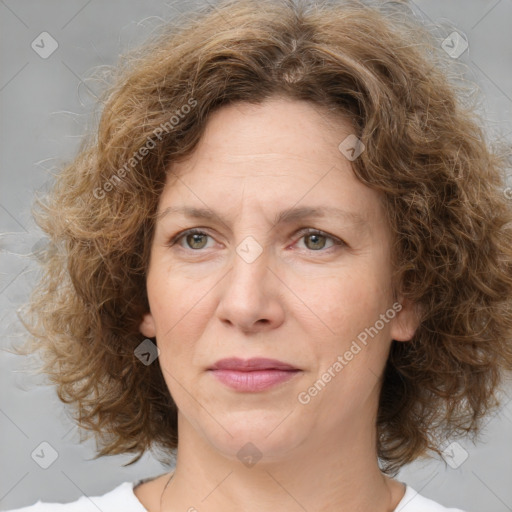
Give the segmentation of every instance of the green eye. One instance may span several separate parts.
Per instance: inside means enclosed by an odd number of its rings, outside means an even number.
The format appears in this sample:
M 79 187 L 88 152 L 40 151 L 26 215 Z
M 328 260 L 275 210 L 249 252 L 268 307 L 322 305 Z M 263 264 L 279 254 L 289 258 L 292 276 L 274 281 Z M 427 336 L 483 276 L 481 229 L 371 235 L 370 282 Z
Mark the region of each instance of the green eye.
M 326 252 L 336 246 L 346 246 L 345 242 L 335 237 L 318 230 L 311 228 L 304 228 L 295 236 L 300 235 L 298 241 L 304 240 L 304 245 L 307 250 L 313 252 L 318 252 L 322 251 Z M 195 251 L 199 251 L 207 247 L 208 239 L 212 237 L 207 233 L 196 228 L 194 228 L 177 235 L 170 243 L 171 246 L 177 243 L 185 250 L 189 249 Z
M 305 244 L 308 249 L 315 250 L 323 249 L 326 243 L 327 237 L 323 235 L 315 233 L 311 233 L 304 236 Z M 307 244 L 309 240 L 312 244 Z
M 325 253 L 326 251 L 333 248 L 336 246 L 346 246 L 345 242 L 338 238 L 327 234 L 319 230 L 311 228 L 305 228 L 298 233 L 298 235 L 302 235 L 299 240 L 304 240 L 304 244 L 306 248 L 310 251 L 317 252 L 321 251 L 325 249 Z M 326 244 L 329 240 L 332 243 L 326 248 Z
M 194 228 L 179 234 L 170 241 L 169 245 L 174 245 L 177 243 L 184 249 L 191 249 L 197 251 L 205 248 L 208 240 L 209 235 L 203 231 L 199 229 Z M 185 244 L 181 243 L 184 239 Z

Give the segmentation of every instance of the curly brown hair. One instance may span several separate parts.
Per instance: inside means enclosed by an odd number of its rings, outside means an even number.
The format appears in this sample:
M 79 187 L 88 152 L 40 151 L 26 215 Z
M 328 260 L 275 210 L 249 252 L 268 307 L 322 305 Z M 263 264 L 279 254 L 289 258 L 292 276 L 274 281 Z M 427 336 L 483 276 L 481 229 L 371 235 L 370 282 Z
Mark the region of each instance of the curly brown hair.
M 75 159 L 57 174 L 52 190 L 35 204 L 34 216 L 49 238 L 42 276 L 21 319 L 31 334 L 20 353 L 40 352 L 44 368 L 62 401 L 75 407 L 77 423 L 102 442 L 98 456 L 134 452 L 136 462 L 146 450 L 157 447 L 169 454 L 177 447 L 177 410 L 157 362 L 144 366 L 133 353 L 144 338 L 138 330 L 142 317 L 149 310 L 145 282 L 157 206 L 170 164 L 192 153 L 212 111 L 235 101 L 257 104 L 274 95 L 312 102 L 326 113 L 349 119 L 366 149 L 352 164 L 358 180 L 382 194 L 393 236 L 393 259 L 397 292 L 421 309 L 421 322 L 411 342 L 393 342 L 383 378 L 377 422 L 378 454 L 384 471 L 390 473 L 431 450 L 439 453 L 443 438 L 479 433 L 482 417 L 498 404 L 497 391 L 505 372 L 512 368 L 512 213 L 503 192 L 507 160 L 489 143 L 461 85 L 452 80 L 438 39 L 399 2 L 381 2 L 374 8 L 356 0 L 313 2 L 231 0 L 197 10 L 193 19 L 168 23 L 142 47 L 125 55 L 113 72 L 112 84 L 105 94 L 99 128 L 85 139 Z

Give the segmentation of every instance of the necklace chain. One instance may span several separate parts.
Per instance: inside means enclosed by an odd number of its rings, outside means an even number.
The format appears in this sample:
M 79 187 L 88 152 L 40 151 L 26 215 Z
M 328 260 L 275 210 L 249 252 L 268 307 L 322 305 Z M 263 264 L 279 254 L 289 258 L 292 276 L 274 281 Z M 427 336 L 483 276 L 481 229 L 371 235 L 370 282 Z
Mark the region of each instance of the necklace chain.
M 165 485 L 161 495 L 160 502 L 159 512 L 162 512 L 163 496 L 169 484 L 174 476 L 174 470 L 173 472 L 168 480 Z M 391 492 L 392 491 L 388 490 L 390 497 L 390 501 L 391 499 Z M 394 508 L 389 510 L 392 512 L 397 509 Z
M 160 502 L 160 506 L 159 508 L 160 512 L 162 512 L 162 508 L 163 498 L 164 493 L 170 482 L 174 476 L 174 470 L 169 479 L 165 485 L 161 495 Z

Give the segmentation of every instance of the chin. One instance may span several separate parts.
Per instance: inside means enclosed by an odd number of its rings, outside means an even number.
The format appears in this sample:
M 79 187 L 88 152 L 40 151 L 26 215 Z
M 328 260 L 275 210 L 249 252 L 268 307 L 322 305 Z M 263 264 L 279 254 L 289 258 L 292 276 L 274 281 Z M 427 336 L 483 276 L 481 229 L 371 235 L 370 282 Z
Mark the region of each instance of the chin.
M 261 459 L 261 464 L 286 457 L 288 453 L 300 445 L 308 438 L 309 430 L 303 421 L 298 421 L 285 408 L 275 411 L 270 411 L 255 410 L 223 414 L 223 423 L 230 434 L 221 428 L 209 429 L 203 432 L 208 442 L 220 453 L 233 460 L 239 459 L 242 463 L 247 458 L 251 460 Z M 297 425 L 302 427 L 298 430 Z

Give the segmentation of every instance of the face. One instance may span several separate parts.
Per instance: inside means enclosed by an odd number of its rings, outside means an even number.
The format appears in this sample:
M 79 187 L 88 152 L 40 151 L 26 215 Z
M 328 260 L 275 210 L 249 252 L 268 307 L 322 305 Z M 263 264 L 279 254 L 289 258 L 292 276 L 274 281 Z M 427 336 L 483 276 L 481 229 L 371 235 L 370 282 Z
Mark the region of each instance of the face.
M 328 119 L 319 108 L 307 102 L 273 98 L 258 106 L 241 103 L 224 107 L 212 115 L 201 141 L 189 159 L 172 165 L 160 199 L 147 279 L 150 310 L 139 327 L 146 337 L 156 337 L 164 379 L 179 410 L 180 439 L 185 428 L 225 455 L 233 458 L 241 447 L 250 441 L 265 455 L 275 458 L 316 441 L 350 436 L 354 426 L 373 428 L 378 400 L 379 382 L 392 340 L 407 341 L 415 329 L 412 312 L 393 295 L 391 283 L 390 236 L 379 194 L 355 179 L 350 162 L 337 147 L 354 130 L 344 119 Z M 250 369 L 252 358 L 273 359 L 281 363 L 261 361 Z M 239 358 L 239 362 L 215 363 L 229 358 Z

